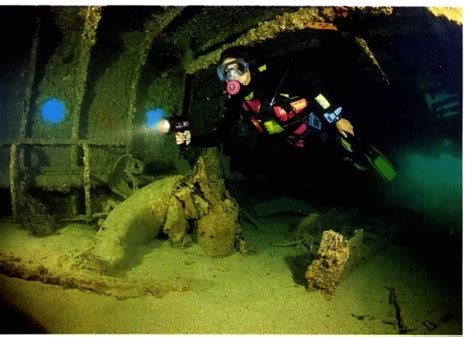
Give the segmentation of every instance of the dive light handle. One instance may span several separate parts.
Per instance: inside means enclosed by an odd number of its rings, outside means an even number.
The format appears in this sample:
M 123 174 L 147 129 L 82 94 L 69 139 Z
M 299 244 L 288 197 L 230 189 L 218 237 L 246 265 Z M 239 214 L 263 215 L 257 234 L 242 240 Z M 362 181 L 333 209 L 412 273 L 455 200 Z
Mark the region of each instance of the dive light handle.
M 190 121 L 186 117 L 180 116 L 175 116 L 170 118 L 162 119 L 158 124 L 158 128 L 161 133 L 163 133 L 167 134 L 171 132 L 183 132 L 190 129 Z
M 183 133 L 190 130 L 191 124 L 189 119 L 183 116 L 174 116 L 166 119 L 162 119 L 157 126 L 161 133 L 167 134 L 171 132 L 175 133 L 175 134 L 179 132 Z M 186 141 L 179 145 L 180 149 L 184 148 L 186 149 L 188 145 Z
M 190 121 L 186 117 L 180 116 L 177 116 L 169 118 L 170 126 L 170 131 L 175 133 L 178 132 L 182 132 L 186 131 L 190 129 Z

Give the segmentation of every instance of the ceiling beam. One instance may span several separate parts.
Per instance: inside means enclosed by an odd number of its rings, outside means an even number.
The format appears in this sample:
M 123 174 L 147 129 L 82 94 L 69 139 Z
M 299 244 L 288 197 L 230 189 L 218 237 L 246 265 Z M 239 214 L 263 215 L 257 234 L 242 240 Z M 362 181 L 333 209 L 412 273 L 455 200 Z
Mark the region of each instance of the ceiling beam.
M 239 46 L 251 45 L 275 38 L 284 33 L 292 32 L 308 28 L 315 29 L 328 29 L 337 31 L 337 27 L 333 22 L 335 18 L 345 19 L 351 12 L 368 13 L 378 15 L 392 15 L 392 9 L 388 7 L 305 7 L 294 12 L 281 14 L 271 20 L 261 23 L 256 27 L 251 29 L 230 43 L 224 44 L 219 48 L 188 62 L 184 63 L 183 67 L 186 73 L 192 74 L 200 70 L 208 68 L 212 64 L 217 64 L 222 51 L 230 47 Z

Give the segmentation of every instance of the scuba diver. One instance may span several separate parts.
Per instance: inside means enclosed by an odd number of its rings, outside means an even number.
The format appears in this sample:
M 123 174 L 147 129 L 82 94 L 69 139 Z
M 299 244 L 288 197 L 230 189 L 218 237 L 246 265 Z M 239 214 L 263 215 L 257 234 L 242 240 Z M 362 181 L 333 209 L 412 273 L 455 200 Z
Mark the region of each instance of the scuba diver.
M 217 74 L 219 79 L 225 86 L 228 97 L 226 101 L 224 115 L 217 128 L 207 134 L 199 135 L 193 135 L 189 129 L 175 133 L 176 143 L 201 147 L 208 147 L 217 146 L 230 136 L 229 129 L 241 118 L 261 135 L 268 137 L 295 148 L 303 149 L 314 143 L 335 143 L 342 144 L 343 158 L 353 164 L 357 169 L 367 170 L 367 161 L 389 182 L 396 174 L 394 168 L 379 151 L 370 145 L 356 137 L 352 123 L 344 116 L 343 108 L 337 104 L 326 94 L 314 89 L 314 85 L 307 84 L 300 80 L 295 81 L 287 76 L 291 65 L 288 65 L 279 80 L 270 81 L 263 75 L 267 70 L 266 64 L 259 64 L 253 52 L 251 47 L 238 46 L 229 48 L 223 51 L 220 58 L 220 64 L 217 68 Z

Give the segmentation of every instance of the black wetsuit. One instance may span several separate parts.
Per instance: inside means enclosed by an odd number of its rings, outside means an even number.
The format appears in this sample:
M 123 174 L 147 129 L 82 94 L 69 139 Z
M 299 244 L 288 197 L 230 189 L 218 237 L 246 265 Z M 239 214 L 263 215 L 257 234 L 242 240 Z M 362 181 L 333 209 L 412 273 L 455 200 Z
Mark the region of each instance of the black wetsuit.
M 263 81 L 261 77 L 253 76 L 251 84 L 248 88 L 244 88 L 245 92 L 236 96 L 233 96 L 226 100 L 224 115 L 217 127 L 208 134 L 198 135 L 192 135 L 192 145 L 200 147 L 209 147 L 216 146 L 225 141 L 231 136 L 230 130 L 237 122 L 240 117 L 255 129 L 255 122 L 251 122 L 251 114 L 249 114 L 248 104 L 244 103 L 246 95 L 253 91 L 255 97 L 261 101 L 262 106 L 266 106 L 273 96 L 278 83 L 266 81 Z M 276 98 L 276 105 L 280 105 L 287 110 L 291 110 L 290 104 L 290 99 L 281 95 L 283 93 L 291 98 L 296 97 L 301 98 L 305 98 L 308 104 L 304 112 L 298 117 L 300 120 L 295 119 L 293 125 L 285 125 L 285 130 L 280 133 L 270 135 L 265 129 L 263 132 L 257 128 L 256 131 L 275 140 L 290 143 L 288 135 L 293 130 L 303 123 L 307 123 L 308 114 L 313 112 L 321 122 L 322 128 L 320 131 L 313 128 L 311 132 L 307 132 L 300 137 L 307 142 L 315 140 L 320 141 L 328 141 L 328 134 L 334 133 L 335 129 L 334 124 L 330 125 L 323 116 L 324 110 L 313 98 L 321 92 L 317 85 L 305 83 L 305 82 L 288 78 L 283 83 Z M 271 109 L 267 111 L 261 111 L 259 116 L 266 116 L 267 119 L 274 119 L 281 124 L 275 117 Z M 332 100 L 331 105 L 331 109 L 337 107 Z M 325 97 L 328 97 L 325 92 Z

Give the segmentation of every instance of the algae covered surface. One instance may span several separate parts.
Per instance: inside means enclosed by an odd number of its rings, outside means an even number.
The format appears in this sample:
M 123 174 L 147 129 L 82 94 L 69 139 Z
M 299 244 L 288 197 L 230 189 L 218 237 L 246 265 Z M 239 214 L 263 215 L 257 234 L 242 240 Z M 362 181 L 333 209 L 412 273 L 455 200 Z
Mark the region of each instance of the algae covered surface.
M 446 282 L 436 278 L 430 271 L 399 246 L 387 245 L 358 267 L 341 282 L 332 297 L 318 291 L 307 292 L 304 275 L 312 256 L 300 252 L 293 247 L 278 246 L 274 244 L 291 238 L 291 228 L 302 219 L 302 215 L 282 214 L 276 209 L 271 216 L 255 218 L 258 228 L 246 222 L 241 226 L 249 248 L 248 255 L 236 253 L 223 258 L 210 258 L 196 242 L 175 246 L 169 240 L 157 239 L 136 247 L 133 263 L 119 279 L 126 282 L 141 280 L 167 280 L 181 285 L 186 281 L 188 286 L 157 294 L 150 288 L 139 296 L 124 299 L 95 291 L 58 286 L 0 275 L 0 292 L 3 302 L 23 313 L 21 319 L 36 322 L 34 329 L 42 329 L 51 333 L 229 333 L 391 334 L 399 334 L 394 306 L 390 302 L 390 288 L 395 289 L 405 324 L 410 334 L 461 334 L 460 295 Z M 51 275 L 62 272 L 74 272 L 75 257 L 89 247 L 95 236 L 95 230 L 83 224 L 70 224 L 51 236 L 38 238 L 15 226 L 10 218 L 2 218 L 0 244 L 1 252 L 10 252 L 25 262 L 40 263 Z M 5 315 L 2 319 L 2 331 L 15 332 L 18 327 L 8 326 L 16 321 Z
M 18 158 L 18 173 L 25 169 L 27 187 L 44 189 L 43 199 L 57 208 L 57 216 L 67 216 L 68 223 L 46 218 L 48 236 L 36 237 L 25 227 L 19 229 L 10 217 L 0 217 L 0 331 L 7 333 L 187 333 L 264 334 L 462 334 L 462 303 L 460 257 L 450 252 L 462 230 L 461 131 L 462 109 L 462 24 L 462 9 L 435 8 L 423 9 L 337 7 L 279 8 L 152 8 L 134 9 L 114 7 L 53 8 L 50 15 L 29 14 L 38 24 L 31 24 L 28 48 L 24 48 L 21 68 L 16 69 L 18 47 L 4 68 L 19 70 L 20 75 L 1 77 L 14 90 L 5 92 L 3 146 L 0 152 L 0 186 L 9 187 L 7 164 L 17 146 L 27 156 Z M 204 80 L 218 61 L 220 52 L 230 46 L 257 44 L 271 59 L 295 53 L 305 77 L 324 77 L 341 97 L 346 96 L 366 129 L 376 129 L 383 145 L 399 150 L 402 166 L 388 199 L 400 207 L 417 206 L 431 217 L 409 219 L 400 213 L 389 222 L 359 217 L 349 211 L 323 213 L 312 205 L 277 194 L 248 206 L 225 188 L 242 182 L 224 178 L 217 154 L 198 161 L 198 168 L 184 184 L 175 174 L 187 174 L 191 165 L 174 145 L 173 136 L 156 136 L 149 128 L 149 113 L 158 111 L 166 116 L 191 115 L 197 130 L 211 128 L 221 107 Z M 166 176 L 138 192 L 133 179 L 133 195 L 111 211 L 98 232 L 91 224 L 95 210 L 100 217 L 109 212 L 101 203 L 114 181 L 112 172 L 124 153 L 146 167 L 151 179 Z M 281 194 L 291 190 L 274 170 L 265 152 L 250 158 L 242 171 L 264 174 Z M 63 124 L 45 124 L 38 111 L 50 95 L 63 98 L 68 107 Z M 371 249 L 347 275 L 344 270 L 353 235 L 353 244 Z M 309 195 L 331 200 L 318 180 L 303 183 Z M 371 187 L 362 181 L 353 188 L 353 200 L 362 199 Z M 319 250 L 324 230 L 336 231 L 326 250 Z M 455 153 L 445 165 L 431 160 L 445 151 Z M 429 235 L 439 229 L 432 219 L 438 217 L 442 239 L 431 244 Z M 296 163 L 278 153 L 275 167 L 286 161 L 292 173 Z M 316 176 L 308 160 L 298 176 Z M 312 274 L 307 272 L 319 251 L 332 253 L 315 263 Z M 325 279 L 329 294 L 318 290 L 328 270 L 334 275 Z M 456 226 L 445 220 L 448 212 L 456 215 Z M 341 191 L 331 187 L 339 208 Z M 85 210 L 87 220 L 70 219 Z M 329 32 L 314 27 L 334 27 Z M 202 85 L 207 95 L 197 95 Z M 22 12 L 20 23 L 28 23 Z M 124 181 L 121 170 L 117 184 Z M 394 233 L 400 223 L 404 230 Z M 364 235 L 354 236 L 360 228 Z

